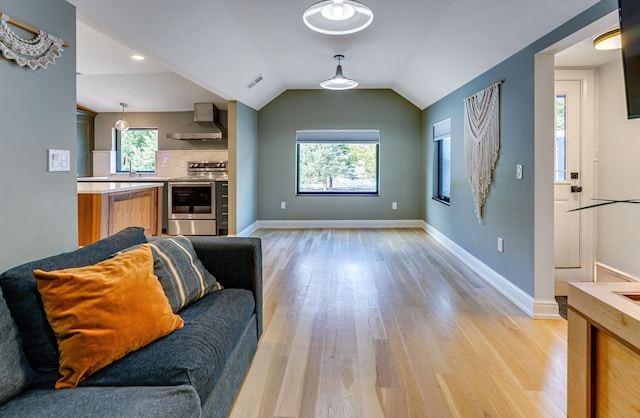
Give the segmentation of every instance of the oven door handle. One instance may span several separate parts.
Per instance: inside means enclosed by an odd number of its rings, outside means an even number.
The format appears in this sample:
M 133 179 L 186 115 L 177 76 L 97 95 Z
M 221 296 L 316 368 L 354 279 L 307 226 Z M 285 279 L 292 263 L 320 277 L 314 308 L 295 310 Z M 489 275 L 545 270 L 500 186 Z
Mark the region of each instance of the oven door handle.
M 176 187 L 185 186 L 187 187 L 192 186 L 211 186 L 211 182 L 185 182 L 171 183 L 170 181 L 169 186 L 178 186 Z

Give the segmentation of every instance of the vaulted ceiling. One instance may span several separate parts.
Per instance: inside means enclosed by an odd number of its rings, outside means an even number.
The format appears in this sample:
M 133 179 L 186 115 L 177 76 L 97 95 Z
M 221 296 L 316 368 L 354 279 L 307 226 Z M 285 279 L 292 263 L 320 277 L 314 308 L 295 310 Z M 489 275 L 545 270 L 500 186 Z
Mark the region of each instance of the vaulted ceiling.
M 302 21 L 302 14 L 315 0 L 188 0 L 179 2 L 168 0 L 112 0 L 104 3 L 91 0 L 67 0 L 78 9 L 78 98 L 78 103 L 100 112 L 120 110 L 119 101 L 129 102 L 129 111 L 164 111 L 191 110 L 193 101 L 213 101 L 225 109 L 227 100 L 238 100 L 258 110 L 287 89 L 317 89 L 321 81 L 335 74 L 334 54 L 346 55 L 342 65 L 346 76 L 360 81 L 360 88 L 391 88 L 422 109 L 489 69 L 594 4 L 598 0 L 362 0 L 374 11 L 375 17 L 371 26 L 356 34 L 341 36 L 322 35 L 309 30 Z M 129 62 L 131 52 L 141 53 L 148 58 L 142 64 Z M 259 75 L 263 80 L 250 89 L 246 86 Z

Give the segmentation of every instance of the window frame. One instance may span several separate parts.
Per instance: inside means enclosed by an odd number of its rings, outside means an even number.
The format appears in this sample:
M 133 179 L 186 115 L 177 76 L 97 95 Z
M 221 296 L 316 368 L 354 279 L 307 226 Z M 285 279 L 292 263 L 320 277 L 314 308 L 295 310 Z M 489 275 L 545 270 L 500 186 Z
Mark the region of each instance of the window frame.
M 122 131 L 119 131 L 114 128 L 115 134 L 116 167 L 116 173 L 128 173 L 129 171 L 128 167 L 122 167 L 122 156 L 121 154 L 122 150 L 122 146 L 121 142 L 122 138 Z M 156 131 L 157 140 L 158 142 L 157 146 L 159 147 L 159 129 L 155 127 L 131 127 L 126 131 Z M 157 170 L 154 160 L 154 170 L 140 170 L 133 168 L 136 172 L 141 173 L 155 173 Z
M 451 205 L 451 117 L 438 122 L 433 125 L 433 142 L 435 142 L 434 165 L 434 173 L 433 194 L 432 199 L 447 205 Z M 444 155 L 448 151 L 448 173 L 444 173 L 445 166 L 442 163 Z M 443 182 L 448 182 L 448 195 L 444 192 Z M 449 144 L 448 149 L 445 149 L 445 144 Z
M 295 192 L 296 196 L 380 196 L 380 130 L 368 130 L 354 129 L 352 130 L 296 130 L 296 153 Z M 376 145 L 375 191 L 341 191 L 337 190 L 325 191 L 301 191 L 300 166 L 300 152 L 302 144 L 345 144 Z

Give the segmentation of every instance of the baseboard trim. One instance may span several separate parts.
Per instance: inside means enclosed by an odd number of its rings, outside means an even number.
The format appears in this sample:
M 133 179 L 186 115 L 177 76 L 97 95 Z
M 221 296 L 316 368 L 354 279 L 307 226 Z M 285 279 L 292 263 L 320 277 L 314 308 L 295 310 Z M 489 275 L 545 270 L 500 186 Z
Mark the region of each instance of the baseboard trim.
M 247 237 L 249 236 L 258 229 L 258 222 L 256 221 L 250 225 L 246 228 L 236 234 L 235 236 L 242 237 Z
M 424 221 L 420 220 L 262 220 L 256 222 L 258 229 L 297 229 L 340 228 L 422 228 Z
M 529 316 L 536 319 L 560 319 L 557 303 L 553 300 L 535 300 L 532 296 L 528 294 L 475 257 L 432 226 L 425 222 L 424 227 L 425 231 L 481 277 L 486 282 L 517 306 Z

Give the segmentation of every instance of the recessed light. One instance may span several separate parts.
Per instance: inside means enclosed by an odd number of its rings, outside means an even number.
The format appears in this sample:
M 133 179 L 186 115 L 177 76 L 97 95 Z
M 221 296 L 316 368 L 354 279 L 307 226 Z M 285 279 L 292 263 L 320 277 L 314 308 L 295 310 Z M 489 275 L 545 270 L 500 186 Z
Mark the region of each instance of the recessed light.
M 135 54 L 130 57 L 135 60 L 141 61 L 145 59 L 144 56 L 137 54 Z

